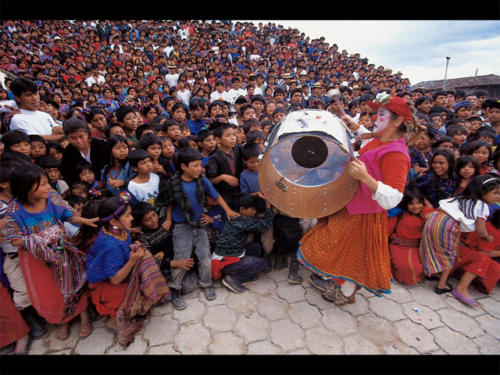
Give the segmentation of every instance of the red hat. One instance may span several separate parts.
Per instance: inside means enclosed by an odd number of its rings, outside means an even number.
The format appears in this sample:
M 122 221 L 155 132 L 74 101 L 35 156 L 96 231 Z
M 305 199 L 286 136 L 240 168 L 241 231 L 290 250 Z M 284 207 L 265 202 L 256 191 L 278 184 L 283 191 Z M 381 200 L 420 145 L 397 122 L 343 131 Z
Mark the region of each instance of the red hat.
M 381 106 L 385 108 L 390 110 L 396 114 L 403 117 L 405 122 L 409 122 L 412 121 L 411 109 L 407 100 L 396 96 L 391 96 L 385 93 L 382 93 L 377 95 L 376 101 L 367 101 L 367 104 L 371 109 L 376 110 Z

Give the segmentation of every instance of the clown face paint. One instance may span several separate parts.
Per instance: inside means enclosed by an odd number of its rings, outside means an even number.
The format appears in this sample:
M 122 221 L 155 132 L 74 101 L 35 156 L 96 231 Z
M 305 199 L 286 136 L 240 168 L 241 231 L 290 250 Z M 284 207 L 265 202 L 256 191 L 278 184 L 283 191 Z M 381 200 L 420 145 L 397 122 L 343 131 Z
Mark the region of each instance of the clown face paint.
M 380 106 L 377 112 L 377 119 L 374 125 L 373 133 L 378 134 L 379 134 L 384 131 L 389 123 L 390 119 L 390 112 L 388 109 L 381 107 Z

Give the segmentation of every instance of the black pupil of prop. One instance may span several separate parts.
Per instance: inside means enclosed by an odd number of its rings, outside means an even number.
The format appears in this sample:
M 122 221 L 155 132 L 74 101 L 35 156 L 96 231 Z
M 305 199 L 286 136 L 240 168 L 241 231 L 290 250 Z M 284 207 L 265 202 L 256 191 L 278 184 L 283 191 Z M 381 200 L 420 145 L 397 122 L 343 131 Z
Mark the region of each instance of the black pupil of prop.
M 291 153 L 293 158 L 296 163 L 302 167 L 307 168 L 315 168 L 323 164 L 328 156 L 328 150 L 327 146 L 323 140 L 317 137 L 309 136 L 304 136 L 296 141 L 292 147 Z

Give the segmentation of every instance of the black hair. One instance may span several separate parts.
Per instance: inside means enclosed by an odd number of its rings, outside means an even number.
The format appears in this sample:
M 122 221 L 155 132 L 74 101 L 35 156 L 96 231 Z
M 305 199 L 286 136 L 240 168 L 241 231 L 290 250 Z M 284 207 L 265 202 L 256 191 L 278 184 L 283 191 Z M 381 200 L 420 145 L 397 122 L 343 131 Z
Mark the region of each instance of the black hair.
M 452 137 L 459 134 L 463 134 L 467 135 L 467 130 L 464 125 L 458 124 L 454 124 L 450 126 L 446 126 L 446 135 L 450 137 Z
M 468 219 L 474 219 L 474 210 L 479 200 L 483 199 L 484 195 L 495 189 L 500 187 L 500 176 L 493 174 L 483 174 L 485 175 L 475 176 L 465 189 L 459 196 L 455 197 L 452 201 L 458 201 L 460 210 Z M 472 201 L 472 205 L 467 203 L 468 199 Z
M 466 92 L 464 90 L 458 89 L 455 92 L 455 98 L 460 97 L 460 98 L 464 98 L 466 96 Z
M 44 169 L 55 168 L 59 168 L 60 164 L 57 159 L 49 155 L 45 156 L 41 156 L 36 160 L 36 164 L 43 168 Z
M 141 149 L 137 149 L 137 150 L 131 152 L 128 157 L 129 163 L 131 167 L 137 168 L 139 162 L 151 157 L 149 155 L 145 150 Z
M 97 213 L 99 218 L 104 218 L 108 217 L 116 212 L 123 204 L 120 197 L 113 197 L 102 200 L 97 209 Z M 120 214 L 115 217 L 117 219 L 125 213 L 126 207 Z M 106 226 L 110 221 L 103 223 L 97 223 L 101 226 Z
M 64 123 L 63 128 L 65 136 L 69 136 L 68 135 L 76 132 L 81 130 L 86 132 L 90 135 L 90 129 L 87 124 L 85 120 L 82 118 L 77 116 L 73 116 Z
M 213 102 L 209 104 L 208 109 L 208 113 L 210 113 L 210 112 L 214 106 L 219 105 L 222 109 L 223 105 L 219 100 L 216 100 L 214 101 Z
M 252 109 L 256 112 L 255 109 L 252 104 L 244 104 L 239 110 L 240 112 L 240 116 L 243 116 L 246 110 L 251 108 Z
M 251 158 L 254 157 L 258 157 L 261 152 L 260 146 L 255 143 L 250 143 L 246 142 L 248 143 L 242 148 L 242 154 L 241 152 L 242 160 L 246 161 Z
M 459 176 L 459 171 L 464 167 L 469 164 L 470 164 L 474 167 L 475 173 L 474 171 L 474 176 L 479 175 L 481 166 L 480 165 L 480 164 L 475 158 L 470 155 L 464 155 L 460 157 L 459 157 L 456 162 L 455 172 L 458 178 L 461 178 L 460 174 Z
M 135 133 L 138 140 L 140 141 L 144 132 L 147 130 L 152 130 L 154 131 L 153 127 L 149 124 L 141 124 L 143 125 L 138 126 Z
M 88 170 L 89 170 L 93 172 L 92 166 L 89 162 L 85 161 L 80 161 L 76 166 L 76 172 L 79 176 L 83 171 Z
M 12 151 L 8 151 L 1 155 L 0 160 L 1 163 L 8 163 L 12 162 L 17 164 L 18 165 L 31 164 L 32 162 L 31 158 L 27 155 L 20 152 Z
M 409 212 L 408 207 L 408 206 L 415 198 L 424 205 L 424 200 L 425 198 L 421 191 L 418 189 L 413 185 L 409 185 L 405 188 L 403 197 L 401 201 L 398 205 L 399 208 L 404 211 Z
M 155 211 L 154 207 L 150 204 L 146 202 L 140 202 L 138 203 L 132 207 L 133 224 L 135 226 L 142 227 L 142 221 L 145 215 L 146 216 L 150 211 Z
M 105 112 L 101 108 L 97 107 L 91 107 L 88 113 L 85 114 L 86 121 L 90 123 L 97 114 L 98 116 L 98 114 L 106 116 Z
M 248 104 L 248 100 L 243 96 L 239 96 L 235 101 L 235 104 Z
M 70 195 L 67 200 L 68 204 L 73 207 L 77 204 L 84 204 L 88 201 L 83 198 L 83 197 L 75 195 Z
M 11 92 L 13 93 L 15 97 L 19 97 L 25 92 L 30 92 L 34 93 L 38 92 L 38 88 L 36 84 L 36 83 L 31 80 L 24 78 L 16 78 L 11 82 L 10 87 Z
M 149 133 L 148 133 L 146 134 L 145 135 L 141 137 L 139 142 L 137 145 L 137 149 L 148 150 L 146 149 L 152 145 L 157 144 L 161 146 L 161 140 L 157 135 Z
M 208 137 L 212 135 L 213 137 L 213 131 L 206 129 L 204 129 L 199 132 L 197 136 L 197 140 L 198 142 L 202 142 Z
M 423 96 L 421 97 L 415 101 L 415 107 L 417 107 L 425 101 L 427 101 L 432 102 L 432 98 L 427 96 Z
M 494 212 L 493 217 L 491 220 L 491 224 L 498 230 L 500 230 L 500 209 L 499 211 L 498 209 Z
M 256 140 L 260 139 L 265 141 L 266 139 L 266 138 L 263 132 L 258 130 L 252 130 L 254 131 L 249 131 L 246 135 L 246 140 L 248 144 L 253 144 L 257 141 Z
M 155 109 L 157 108 L 153 105 L 148 105 L 144 107 L 141 112 L 143 116 L 145 116 L 153 109 L 157 110 Z
M 128 114 L 131 112 L 135 112 L 134 108 L 130 107 L 132 106 L 124 105 L 123 105 L 119 107 L 119 108 L 116 112 L 116 117 L 118 121 L 119 122 L 123 122 L 123 121 L 127 114 Z
M 173 126 L 178 126 L 180 129 L 180 125 L 182 125 L 177 121 L 173 119 L 169 119 L 165 121 L 163 125 L 165 131 L 167 132 L 170 127 Z
M 217 138 L 222 138 L 222 136 L 225 130 L 229 129 L 233 129 L 233 127 L 231 124 L 227 123 L 215 123 L 218 125 L 213 129 L 214 137 Z M 214 123 L 215 124 L 210 124 L 212 125 L 216 124 Z
M 178 171 L 182 171 L 181 164 L 188 166 L 190 162 L 196 161 L 198 160 L 202 160 L 203 158 L 200 152 L 190 147 L 185 147 L 187 148 L 182 148 L 177 151 L 175 158 L 175 166 Z
M 238 212 L 241 206 L 242 207 L 246 209 L 252 207 L 257 207 L 258 203 L 257 202 L 258 197 L 254 196 L 247 192 L 243 192 L 238 194 L 237 194 L 234 199 L 232 205 L 234 209 Z
M 486 147 L 488 150 L 489 154 L 488 159 L 490 159 L 492 155 L 492 150 L 488 142 L 484 140 L 476 140 L 474 141 L 468 142 L 463 145 L 460 150 L 463 155 L 471 155 L 477 150 L 482 147 Z
M 433 160 L 438 156 L 444 156 L 448 163 L 449 164 L 448 169 L 446 172 L 447 176 L 451 179 L 454 177 L 455 163 L 455 159 L 454 155 L 450 150 L 446 149 L 437 149 L 433 154 L 432 159 L 431 157 L 430 165 L 432 165 Z
M 111 122 L 111 123 L 107 125 L 104 131 L 106 138 L 109 138 L 110 136 L 110 130 L 115 127 L 119 127 L 122 128 L 122 127 L 119 123 L 115 122 Z
M 189 117 L 189 115 L 188 110 L 185 104 L 179 102 L 175 103 L 171 110 L 172 115 L 177 109 L 181 108 L 185 111 L 187 120 Z
M 77 234 L 73 237 L 72 241 L 80 251 L 86 252 L 90 249 L 94 242 L 100 230 L 100 227 L 92 227 L 85 225 L 81 225 L 79 230 Z M 93 218 L 98 217 L 99 208 L 103 200 L 92 200 L 84 203 L 82 210 L 81 217 L 86 218 Z
M 45 139 L 41 136 L 37 134 L 31 134 L 27 136 L 29 137 L 28 138 L 30 143 L 33 142 L 40 142 L 47 146 L 46 143 Z
M 205 106 L 203 101 L 199 99 L 192 99 L 189 104 L 189 106 L 190 110 L 194 110 L 198 108 L 205 110 Z
M 250 99 L 251 104 L 252 103 L 256 101 L 261 101 L 264 105 L 265 103 L 265 99 L 262 95 L 258 95 L 259 94 L 255 95 L 252 95 Z
M 64 149 L 58 142 L 50 141 L 48 142 L 47 143 L 47 151 L 50 151 L 51 148 L 56 149 L 58 152 L 63 153 L 64 151 Z
M 442 95 L 446 97 L 447 96 L 447 92 L 441 90 L 436 92 L 432 95 L 432 100 L 435 101 L 438 96 L 442 96 Z
M 30 142 L 28 135 L 24 132 L 20 130 L 13 130 L 6 132 L 2 137 L 2 142 L 4 143 L 5 151 L 10 151 L 10 147 L 14 145 L 18 144 L 22 142 Z
M 0 183 L 3 183 L 10 182 L 11 176 L 14 169 L 18 168 L 19 165 L 15 163 L 11 162 L 5 163 L 3 162 L 0 166 Z M 0 186 L 0 191 L 4 190 Z
M 179 149 L 182 148 L 188 147 L 192 147 L 190 144 L 190 142 L 194 141 L 196 144 L 197 145 L 198 140 L 197 136 L 189 135 L 191 136 L 187 136 L 179 140 L 178 145 Z M 198 149 L 197 147 L 196 149 Z
M 46 173 L 44 169 L 37 165 L 33 164 L 26 164 L 21 168 L 17 168 L 12 171 L 10 183 L 10 187 L 12 195 L 20 202 L 25 204 L 28 203 L 28 195 L 30 191 L 38 189 L 42 177 L 45 176 L 48 178 Z

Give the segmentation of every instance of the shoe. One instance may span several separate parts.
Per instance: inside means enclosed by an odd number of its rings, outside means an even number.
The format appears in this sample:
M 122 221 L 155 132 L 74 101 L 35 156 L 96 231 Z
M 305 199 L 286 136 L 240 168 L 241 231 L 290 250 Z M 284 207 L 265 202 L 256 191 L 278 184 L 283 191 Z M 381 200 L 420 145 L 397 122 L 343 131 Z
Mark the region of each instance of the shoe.
M 275 260 L 274 269 L 276 270 L 280 270 L 286 268 L 288 265 L 288 263 L 286 255 L 280 254 L 276 254 L 275 256 Z
M 287 279 L 289 283 L 294 284 L 300 284 L 303 282 L 303 278 L 299 275 L 298 274 L 299 267 L 299 263 L 295 260 L 292 259 L 290 262 L 288 278 Z
M 326 292 L 326 291 L 331 289 L 329 286 L 328 282 L 323 279 L 320 277 L 314 274 L 313 273 L 310 277 L 309 282 L 310 280 L 311 285 L 320 291 L 324 293 Z
M 185 302 L 182 298 L 180 294 L 180 291 L 176 290 L 172 290 L 172 303 L 173 307 L 177 310 L 182 310 L 186 308 L 186 304 Z
M 238 284 L 231 276 L 227 275 L 223 278 L 222 283 L 223 285 L 233 292 L 239 294 L 243 292 L 244 290 L 242 286 L 238 285 Z
M 259 276 L 258 275 L 254 275 L 251 279 L 247 281 L 242 283 L 244 287 L 245 286 L 248 284 L 253 283 L 259 280 Z
M 436 286 L 434 290 L 435 293 L 439 295 L 450 292 L 453 290 L 452 286 L 448 284 L 446 284 L 448 288 L 441 289 Z
M 208 301 L 215 300 L 216 298 L 216 293 L 213 287 L 206 287 L 208 288 L 203 288 L 203 290 L 205 297 Z
M 44 324 L 42 322 L 42 318 L 39 317 L 36 311 L 33 307 L 34 306 L 30 306 L 20 311 L 23 318 L 26 322 L 30 328 L 30 336 L 34 338 L 40 337 L 46 334 L 47 330 L 44 328 Z
M 468 305 L 472 307 L 477 307 L 478 305 L 478 303 L 473 298 L 469 298 L 463 295 L 455 289 L 453 289 L 451 293 L 452 293 L 453 296 L 463 303 Z

